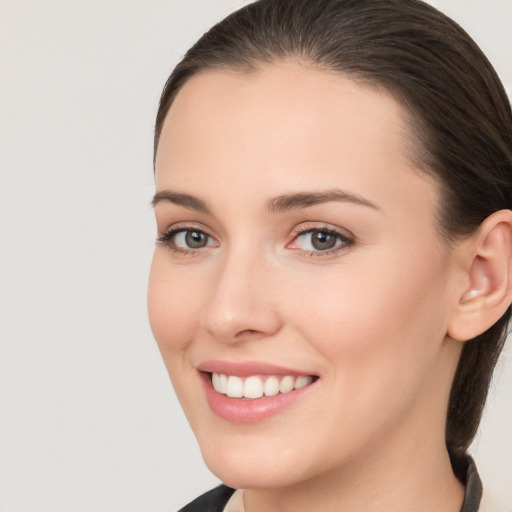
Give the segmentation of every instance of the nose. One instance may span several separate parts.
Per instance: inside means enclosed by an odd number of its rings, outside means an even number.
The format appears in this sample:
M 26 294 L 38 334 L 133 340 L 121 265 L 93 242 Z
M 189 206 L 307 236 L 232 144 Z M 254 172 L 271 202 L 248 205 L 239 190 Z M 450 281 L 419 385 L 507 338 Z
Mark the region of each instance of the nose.
M 233 253 L 218 266 L 213 288 L 202 312 L 201 325 L 214 338 L 225 343 L 235 343 L 250 339 L 254 340 L 272 336 L 281 329 L 281 320 L 278 308 L 276 281 L 276 270 L 257 257 L 251 257 L 245 252 L 241 254 Z

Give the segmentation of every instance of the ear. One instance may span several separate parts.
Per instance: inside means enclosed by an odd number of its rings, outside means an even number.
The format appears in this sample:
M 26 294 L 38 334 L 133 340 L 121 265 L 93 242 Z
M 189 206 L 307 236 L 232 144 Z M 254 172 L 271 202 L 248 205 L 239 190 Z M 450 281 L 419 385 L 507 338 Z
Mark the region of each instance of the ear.
M 456 250 L 460 250 L 464 266 L 463 284 L 457 298 L 458 302 L 449 323 L 448 334 L 452 339 L 463 341 L 469 340 L 483 333 L 501 318 L 511 303 L 512 299 L 512 210 L 500 210 L 487 218 L 473 237 L 460 245 Z

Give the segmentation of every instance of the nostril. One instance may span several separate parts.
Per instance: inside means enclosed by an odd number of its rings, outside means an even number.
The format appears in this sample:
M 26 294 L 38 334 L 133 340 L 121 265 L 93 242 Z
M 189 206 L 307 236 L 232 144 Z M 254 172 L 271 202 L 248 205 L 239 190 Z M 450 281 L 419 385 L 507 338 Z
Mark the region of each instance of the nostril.
M 253 329 L 248 329 L 241 331 L 235 335 L 238 337 L 239 337 L 247 335 L 251 335 L 257 333 L 257 331 Z

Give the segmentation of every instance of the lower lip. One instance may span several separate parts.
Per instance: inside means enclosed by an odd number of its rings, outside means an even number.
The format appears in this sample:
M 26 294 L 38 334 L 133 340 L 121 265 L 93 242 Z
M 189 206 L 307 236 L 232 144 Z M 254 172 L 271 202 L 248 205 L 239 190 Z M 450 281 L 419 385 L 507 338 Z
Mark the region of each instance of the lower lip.
M 211 382 L 210 374 L 201 372 L 202 381 L 208 403 L 212 411 L 218 416 L 227 421 L 235 423 L 246 424 L 256 423 L 262 421 L 280 413 L 298 401 L 314 386 L 316 381 L 302 388 L 285 393 L 280 393 L 273 396 L 264 396 L 258 399 L 231 398 L 215 391 Z

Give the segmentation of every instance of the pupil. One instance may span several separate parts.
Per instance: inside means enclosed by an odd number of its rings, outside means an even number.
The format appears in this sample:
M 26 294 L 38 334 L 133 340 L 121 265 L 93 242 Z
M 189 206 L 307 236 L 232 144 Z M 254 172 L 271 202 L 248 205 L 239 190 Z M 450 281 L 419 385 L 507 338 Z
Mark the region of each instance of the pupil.
M 192 231 L 188 231 L 185 236 L 186 243 L 189 247 L 194 249 L 199 248 L 205 247 L 207 244 L 207 238 L 205 234 L 200 232 Z
M 330 249 L 334 247 L 336 243 L 336 237 L 328 233 L 322 232 L 314 232 L 312 238 L 312 244 L 315 249 L 320 250 L 325 250 Z

